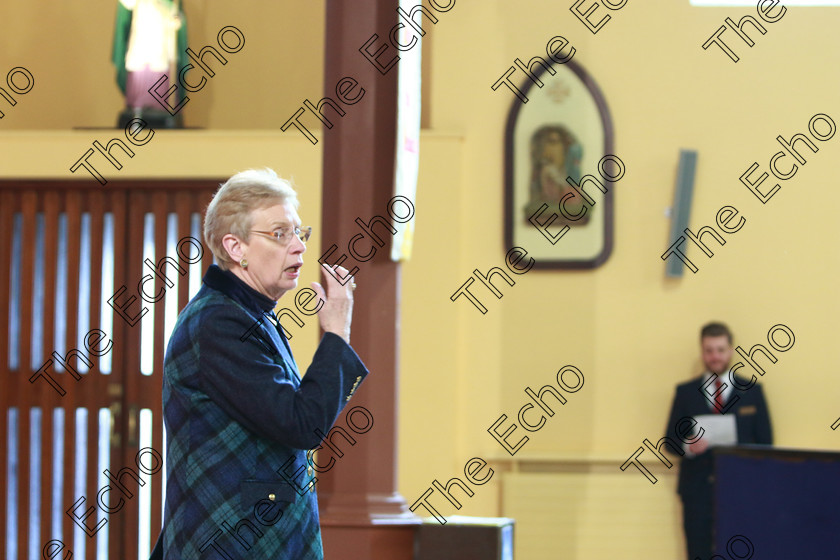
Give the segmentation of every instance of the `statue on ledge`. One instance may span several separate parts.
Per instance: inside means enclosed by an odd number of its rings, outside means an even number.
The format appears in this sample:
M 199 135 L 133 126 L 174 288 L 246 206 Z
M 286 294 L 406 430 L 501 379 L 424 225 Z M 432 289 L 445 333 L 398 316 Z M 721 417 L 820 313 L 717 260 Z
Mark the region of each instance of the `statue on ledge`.
M 177 81 L 176 69 L 186 64 L 187 33 L 185 17 L 180 8 L 180 0 L 118 0 L 112 55 L 112 61 L 116 68 L 117 83 L 125 97 L 126 106 L 119 116 L 118 126 L 123 129 L 131 118 L 142 118 L 151 128 L 180 128 L 182 124 L 182 114 L 172 116 L 148 91 L 160 78 L 162 73 L 169 77 L 168 86 L 159 85 L 158 92 L 163 93 Z M 183 88 L 177 94 L 183 97 Z

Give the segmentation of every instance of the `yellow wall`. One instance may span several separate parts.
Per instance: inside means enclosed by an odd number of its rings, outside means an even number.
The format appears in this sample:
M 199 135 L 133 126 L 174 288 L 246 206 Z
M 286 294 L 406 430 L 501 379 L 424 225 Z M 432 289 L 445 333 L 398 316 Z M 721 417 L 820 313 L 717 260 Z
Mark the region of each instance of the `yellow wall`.
M 633 469 L 622 474 L 617 467 L 646 439 L 661 437 L 674 387 L 699 372 L 698 327 L 712 318 L 729 322 L 740 345 L 763 344 L 769 327 L 782 322 L 795 331 L 796 343 L 763 378 L 779 446 L 835 449 L 838 435 L 828 427 L 840 414 L 836 403 L 838 359 L 831 351 L 839 304 L 830 295 L 839 266 L 833 247 L 835 213 L 840 197 L 833 188 L 840 136 L 826 142 L 765 206 L 738 181 L 741 174 L 756 160 L 766 170 L 770 157 L 780 149 L 774 137 L 806 131 L 809 118 L 822 111 L 840 123 L 838 60 L 838 9 L 792 8 L 749 48 L 737 44 L 740 63 L 700 46 L 730 16 L 737 20 L 756 8 L 691 8 L 686 1 L 628 3 L 594 36 L 567 9 L 572 2 L 461 2 L 434 27 L 432 129 L 461 131 L 463 163 L 442 186 L 423 184 L 418 200 L 417 244 L 434 253 L 406 264 L 403 391 L 402 490 L 412 500 L 433 480 L 457 475 L 468 458 L 505 454 L 485 431 L 502 412 L 511 416 L 527 401 L 522 389 L 551 383 L 559 366 L 576 364 L 586 376 L 586 385 L 517 455 L 606 458 L 639 504 L 639 512 L 655 506 L 676 512 L 673 479 L 654 486 Z M 474 270 L 502 266 L 502 134 L 513 94 L 489 89 L 515 59 L 544 54 L 548 38 L 564 35 L 577 50 L 575 58 L 594 77 L 607 98 L 616 131 L 615 151 L 627 165 L 627 174 L 615 187 L 615 250 L 606 265 L 591 272 L 529 272 L 507 288 L 501 301 L 486 295 L 486 316 L 462 300 L 453 304 L 448 298 Z M 737 207 L 748 220 L 711 259 L 689 248 L 701 270 L 680 280 L 666 280 L 660 255 L 666 250 L 669 225 L 663 210 L 671 204 L 679 148 L 697 149 L 699 156 L 690 226 L 694 229 L 713 223 L 717 209 L 726 204 Z M 642 557 L 652 533 L 667 541 L 659 558 L 677 557 L 682 545 L 676 518 L 671 526 L 632 536 L 620 548 L 630 557 Z M 494 514 L 495 480 L 467 500 L 461 514 Z M 615 558 L 603 550 L 584 534 L 593 524 L 576 532 L 580 541 L 569 558 Z M 591 504 L 573 496 L 553 503 L 557 509 L 587 509 Z
M 835 449 L 838 436 L 828 427 L 840 414 L 832 339 L 840 316 L 831 288 L 840 269 L 833 247 L 838 191 L 832 188 L 840 136 L 819 144 L 820 150 L 763 206 L 737 179 L 756 160 L 763 170 L 779 148 L 774 137 L 806 131 L 809 118 L 820 111 L 840 121 L 838 9 L 793 8 L 750 48 L 737 43 L 737 65 L 717 50 L 699 47 L 729 17 L 755 13 L 755 8 L 691 8 L 686 0 L 628 3 L 594 36 L 567 9 L 572 2 L 458 2 L 432 29 L 431 131 L 423 135 L 414 258 L 403 267 L 399 489 L 411 503 L 437 478 L 442 482 L 462 474 L 464 463 L 473 456 L 500 459 L 505 453 L 485 431 L 501 413 L 514 416 L 526 400 L 523 389 L 551 383 L 558 368 L 572 363 L 584 373 L 586 384 L 516 455 L 547 466 L 544 498 L 532 475 L 504 474 L 508 488 L 531 489 L 517 533 L 523 559 L 546 557 L 531 551 L 534 538 L 550 544 L 557 534 L 533 532 L 536 521 L 526 512 L 574 513 L 561 547 L 568 558 L 617 558 L 600 523 L 621 524 L 601 508 L 598 496 L 610 488 L 639 505 L 627 513 L 657 511 L 665 521 L 645 533 L 630 531 L 613 546 L 637 558 L 656 537 L 658 558 L 675 558 L 681 547 L 672 472 L 660 470 L 664 483 L 653 486 L 634 469 L 622 474 L 617 467 L 646 439 L 661 437 L 674 385 L 699 372 L 697 336 L 700 325 L 714 318 L 729 322 L 740 345 L 762 343 L 770 326 L 783 322 L 795 331 L 796 343 L 763 378 L 778 446 Z M 594 77 L 607 98 L 616 131 L 615 152 L 626 163 L 627 175 L 615 185 L 615 247 L 607 264 L 590 272 L 531 271 L 503 289 L 504 299 L 486 298 L 487 314 L 449 298 L 474 270 L 503 266 L 502 141 L 504 124 L 513 94 L 489 89 L 514 60 L 544 54 L 546 40 L 564 35 L 577 50 L 574 58 Z M 249 42 L 214 79 L 212 93 L 189 107 L 200 126 L 227 129 L 271 128 L 275 131 L 204 132 L 198 145 L 189 132 L 162 132 L 125 167 L 125 176 L 219 176 L 250 166 L 271 165 L 306 188 L 301 215 L 319 216 L 320 149 L 276 130 L 303 98 L 319 94 L 323 3 L 284 3 L 282 8 L 247 1 L 229 12 L 195 2 L 195 11 L 205 13 L 198 42 L 238 19 Z M 106 54 L 110 43 L 110 3 L 101 2 L 103 15 L 65 6 L 46 26 L 108 30 L 106 34 L 83 34 L 59 48 L 33 48 L 23 30 L 42 20 L 38 10 L 22 3 L 10 7 L 17 23 L 1 18 L 4 68 L 24 64 L 36 75 L 37 86 L 0 120 L 0 131 L 21 128 L 50 129 L 110 125 L 120 106 Z M 689 248 L 700 272 L 666 281 L 662 260 L 670 225 L 663 212 L 671 203 L 679 148 L 697 149 L 699 156 L 690 228 L 712 224 L 717 209 L 726 204 L 738 207 L 748 222 L 711 259 Z M 67 168 L 96 137 L 107 140 L 111 132 L 0 132 L 0 176 L 68 176 Z M 524 510 L 515 493 L 503 496 L 501 463 L 494 464 L 498 473 L 456 512 L 476 516 Z M 289 57 L 272 52 L 273 41 L 288 42 Z M 58 58 L 65 69 L 52 77 L 46 66 Z M 295 353 L 306 356 L 310 337 L 303 335 Z M 557 471 L 574 470 L 573 486 Z M 290 80 L 280 80 L 276 68 L 289 69 Z M 254 18 L 258 10 L 270 10 L 270 17 Z M 456 513 L 453 507 L 441 504 L 442 514 Z
M 463 234 L 435 238 L 445 255 L 456 255 L 455 277 L 465 281 L 472 269 L 502 265 L 502 129 L 513 94 L 489 89 L 516 56 L 523 58 L 542 53 L 547 38 L 564 34 L 578 50 L 575 57 L 595 78 L 608 99 L 616 130 L 615 151 L 627 165 L 627 175 L 615 185 L 616 229 L 614 253 L 604 266 L 591 272 L 528 272 L 482 317 L 470 304 L 456 305 L 447 300 L 461 282 L 447 284 L 428 298 L 442 303 L 440 329 L 454 316 L 458 318 L 459 364 L 464 367 L 465 428 L 481 429 L 500 409 L 522 403 L 521 390 L 528 383 L 547 383 L 558 366 L 576 363 L 587 375 L 587 386 L 567 408 L 563 423 L 579 428 L 559 433 L 560 418 L 532 439 L 534 448 L 592 453 L 621 453 L 662 430 L 673 384 L 698 372 L 697 333 L 702 322 L 716 317 L 729 321 L 741 345 L 760 343 L 771 326 L 782 321 L 797 333 L 796 344 L 765 377 L 779 445 L 832 447 L 832 433 L 825 428 L 838 416 L 829 400 L 832 377 L 828 353 L 837 305 L 826 297 L 836 265 L 830 246 L 834 229 L 830 212 L 840 201 L 829 185 L 835 176 L 832 161 L 840 149 L 838 136 L 826 142 L 765 206 L 737 180 L 754 160 L 763 168 L 779 148 L 774 136 L 806 131 L 809 118 L 820 111 L 840 120 L 836 93 L 840 78 L 829 70 L 837 63 L 840 41 L 831 33 L 840 19 L 837 9 L 793 8 L 749 49 L 741 46 L 742 60 L 736 65 L 718 52 L 704 52 L 699 45 L 729 16 L 755 13 L 753 9 L 692 8 L 674 1 L 672 5 L 628 4 L 596 35 L 592 35 L 560 4 L 545 1 L 527 10 L 501 2 L 458 5 L 435 29 L 435 128 L 459 130 L 464 136 L 457 230 Z M 690 227 L 712 224 L 717 209 L 729 203 L 740 210 L 748 221 L 711 260 L 690 248 L 689 253 L 701 270 L 680 280 L 665 280 L 662 260 L 669 224 L 663 210 L 671 204 L 678 149 L 684 147 L 700 151 Z M 466 396 L 488 385 L 502 388 L 502 402 Z M 807 406 L 813 415 L 796 415 Z M 418 222 L 418 245 L 424 230 Z M 429 208 L 432 217 L 444 208 Z

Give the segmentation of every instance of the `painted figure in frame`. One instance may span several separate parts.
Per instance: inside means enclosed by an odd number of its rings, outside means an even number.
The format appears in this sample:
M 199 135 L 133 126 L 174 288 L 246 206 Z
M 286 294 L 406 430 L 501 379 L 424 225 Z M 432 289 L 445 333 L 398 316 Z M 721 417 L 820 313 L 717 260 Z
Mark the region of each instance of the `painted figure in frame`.
M 558 124 L 547 124 L 538 128 L 531 137 L 530 149 L 531 161 L 531 172 L 529 186 L 529 200 L 524 209 L 524 218 L 526 222 L 544 204 L 548 204 L 550 209 L 558 212 L 560 200 L 568 193 L 575 193 L 565 178 L 570 177 L 576 182 L 580 182 L 580 166 L 582 155 L 582 148 L 575 137 L 565 126 Z M 582 201 L 579 196 L 574 196 L 565 203 L 566 211 L 573 216 L 582 212 Z M 590 217 L 588 212 L 575 221 L 565 219 L 562 215 L 558 215 L 557 225 L 581 226 L 587 224 Z

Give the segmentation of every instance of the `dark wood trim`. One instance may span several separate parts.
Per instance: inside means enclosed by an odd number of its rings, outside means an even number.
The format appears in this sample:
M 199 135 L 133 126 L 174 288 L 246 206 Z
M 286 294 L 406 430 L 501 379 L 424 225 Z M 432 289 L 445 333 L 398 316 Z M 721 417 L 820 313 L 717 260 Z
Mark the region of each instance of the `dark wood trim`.
M 715 457 L 729 455 L 742 457 L 769 458 L 798 462 L 806 460 L 822 460 L 832 462 L 840 461 L 840 452 L 836 451 L 815 450 L 811 449 L 777 448 L 764 445 L 738 445 L 740 446 L 722 447 L 715 449 Z
M 210 185 L 215 185 L 214 192 L 227 178 L 190 179 L 178 178 L 167 178 L 162 178 L 111 180 L 104 186 L 95 180 L 55 179 L 12 179 L 6 178 L 0 179 L 0 189 L 5 189 L 11 187 L 22 190 L 61 190 L 68 187 L 77 190 L 100 190 L 104 191 L 123 190 L 150 190 L 164 188 L 175 190 L 206 190 Z

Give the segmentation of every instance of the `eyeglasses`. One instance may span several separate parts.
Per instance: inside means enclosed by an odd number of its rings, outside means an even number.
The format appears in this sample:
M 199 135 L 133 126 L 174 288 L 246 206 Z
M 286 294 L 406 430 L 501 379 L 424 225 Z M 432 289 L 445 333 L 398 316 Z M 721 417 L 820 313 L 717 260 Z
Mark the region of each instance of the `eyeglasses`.
M 303 226 L 301 227 L 297 227 L 293 230 L 290 228 L 279 228 L 271 232 L 265 231 L 251 230 L 251 233 L 257 233 L 274 239 L 282 245 L 287 245 L 291 240 L 293 235 L 299 238 L 301 242 L 305 244 L 311 236 L 312 230 L 312 226 Z

